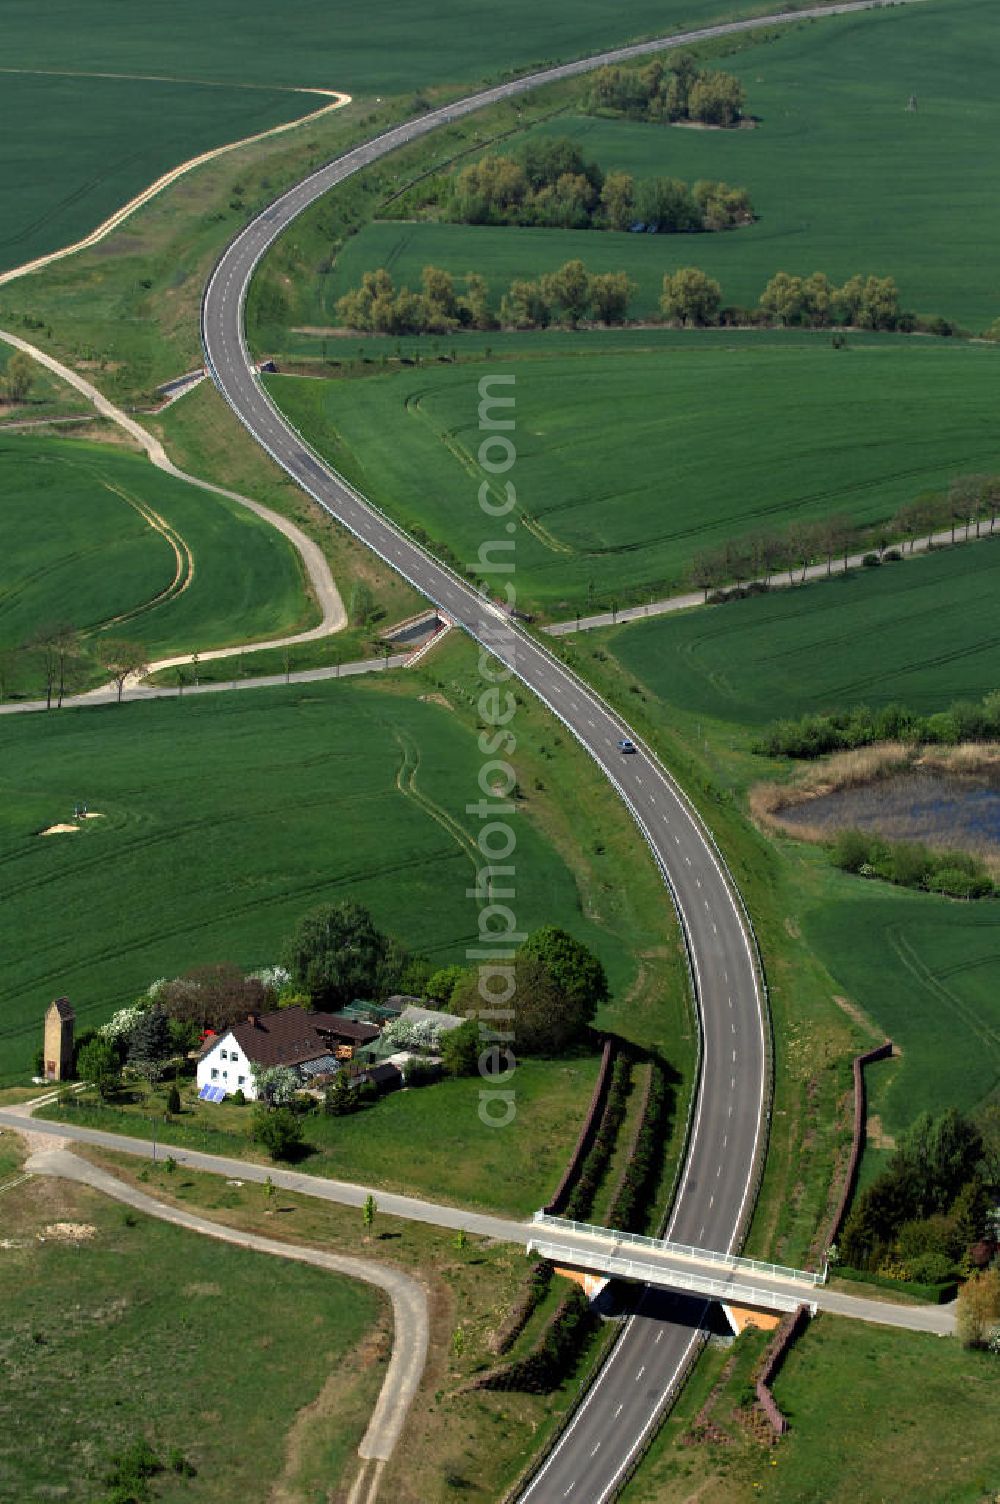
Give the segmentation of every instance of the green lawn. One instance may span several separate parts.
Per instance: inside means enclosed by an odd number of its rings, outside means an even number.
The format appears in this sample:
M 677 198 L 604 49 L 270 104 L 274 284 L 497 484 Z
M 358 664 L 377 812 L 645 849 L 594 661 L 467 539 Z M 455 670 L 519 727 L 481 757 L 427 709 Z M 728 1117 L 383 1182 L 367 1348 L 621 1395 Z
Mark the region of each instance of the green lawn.
M 647 344 L 641 331 L 634 346 L 504 365 L 516 378 L 518 599 L 529 607 L 565 617 L 598 602 L 650 599 L 681 587 L 692 554 L 739 534 L 844 511 L 863 522 L 888 517 L 905 500 L 965 469 L 990 469 L 997 464 L 992 378 L 1000 355 L 992 346 L 898 339 L 866 342 L 838 351 L 823 337 L 785 341 L 780 332 Z M 365 380 L 326 383 L 271 377 L 270 389 L 290 417 L 331 461 L 406 526 L 420 526 L 471 565 L 492 526 L 475 501 L 479 442 L 477 380 L 496 369 L 485 357 L 481 364 L 409 367 Z
M 481 759 L 465 690 L 413 672 L 392 682 L 339 683 L 0 718 L 0 855 L 5 891 L 0 928 L 6 963 L 0 991 L 0 1077 L 21 1074 L 39 1042 L 41 1013 L 52 995 L 72 997 L 81 1026 L 98 1022 L 154 979 L 206 961 L 270 964 L 301 913 L 322 902 L 350 896 L 370 906 L 380 926 L 439 961 L 459 963 L 478 932 L 476 904 L 465 895 L 474 873 L 475 824 L 463 811 L 476 792 Z M 622 1009 L 607 1015 L 683 1057 L 678 1031 L 687 1027 L 679 958 L 662 948 L 674 939 L 666 896 L 617 803 L 583 757 L 569 749 L 576 789 L 563 794 L 532 778 L 517 816 L 517 918 L 525 932 L 548 922 L 563 924 L 602 954 Z M 81 797 L 100 815 L 77 834 L 41 838 L 37 832 L 67 817 Z M 594 850 L 582 847 L 570 823 L 578 797 L 593 811 Z M 518 772 L 532 766 L 530 744 L 552 733 L 525 708 L 521 725 L 526 746 Z M 611 879 L 624 860 L 642 864 L 630 894 L 619 896 Z M 636 955 L 653 947 L 656 956 L 646 985 L 636 985 Z M 445 687 L 452 709 L 417 696 L 439 692 Z M 463 643 L 457 643 L 458 662 L 474 661 Z
M 372 1288 L 321 1271 L 219 1244 L 124 1209 L 85 1189 L 35 1183 L 5 1195 L 5 1232 L 13 1242 L 0 1264 L 0 1294 L 5 1310 L 0 1408 L 7 1419 L 0 1437 L 0 1494 L 9 1499 L 64 1497 L 86 1504 L 108 1497 L 104 1479 L 113 1454 L 146 1438 L 163 1460 L 177 1448 L 198 1471 L 188 1482 L 167 1471 L 155 1484 L 155 1496 L 167 1504 L 226 1504 L 266 1493 L 281 1479 L 285 1465 L 285 1433 L 336 1372 L 344 1376 L 334 1420 L 319 1417 L 302 1440 L 325 1448 L 325 1484 L 347 1474 L 384 1369 L 361 1360 L 355 1350 L 384 1309 L 382 1299 Z M 90 1225 L 94 1234 L 80 1243 L 45 1234 L 56 1220 Z
M 930 0 L 925 4 L 790 28 L 761 43 L 737 42 L 735 55 L 712 61 L 744 79 L 750 112 L 761 121 L 756 131 L 700 131 L 566 113 L 535 131 L 572 137 L 607 170 L 626 170 L 640 177 L 720 178 L 749 189 L 758 222 L 736 232 L 691 237 L 426 225 L 373 225 L 342 251 L 325 298 L 327 307 L 367 269 L 387 264 L 398 281 L 417 284 L 421 267 L 431 261 L 463 276 L 471 268 L 488 277 L 497 298 L 513 277 L 534 276 L 578 255 L 595 271 L 627 269 L 641 288 L 633 309 L 639 317 L 655 312 L 663 275 L 679 265 L 698 264 L 722 282 L 725 302 L 751 305 L 778 269 L 804 275 L 823 269 L 838 283 L 867 270 L 896 277 L 905 306 L 923 314 L 945 314 L 978 332 L 1000 315 L 1000 303 L 989 267 L 1000 223 L 1000 167 L 991 146 L 996 49 L 990 0 Z M 912 93 L 918 97 L 916 113 L 905 109 Z
M 720 1376 L 726 1354 L 710 1350 L 701 1361 L 695 1377 L 650 1450 L 647 1462 L 623 1495 L 628 1504 L 679 1504 L 696 1496 L 700 1504 L 748 1504 L 753 1499 L 790 1504 L 981 1504 L 1000 1489 L 1000 1393 L 989 1354 L 967 1352 L 955 1341 L 860 1324 L 820 1314 L 796 1342 L 774 1384 L 775 1399 L 792 1424 L 788 1434 L 774 1449 L 752 1442 L 733 1414 L 747 1377 L 742 1359 L 711 1402 L 711 1418 L 735 1439 L 729 1446 L 703 1441 L 693 1446 L 681 1442 Z M 760 1350 L 760 1338 L 751 1338 L 746 1350 Z
M 359 1182 L 390 1191 L 526 1217 L 545 1204 L 558 1184 L 589 1105 L 599 1064 L 596 1054 L 569 1060 L 521 1059 L 506 1089 L 515 1092 L 515 1118 L 502 1130 L 484 1123 L 479 1116 L 481 1078 L 445 1079 L 428 1086 L 392 1093 L 358 1114 L 335 1118 L 316 1113 L 305 1120 L 306 1140 L 313 1150 L 298 1167 L 316 1175 Z M 151 1116 L 157 1116 L 157 1138 L 177 1146 L 266 1160 L 266 1154 L 250 1141 L 251 1109 L 198 1103 L 192 1086 L 184 1088 L 184 1113 L 167 1124 L 162 1121 L 165 1089 L 124 1108 L 88 1103 L 42 1113 L 49 1117 L 67 1117 L 88 1126 L 152 1137 Z
M 152 657 L 288 633 L 316 621 L 316 610 L 307 600 L 299 557 L 285 538 L 246 509 L 157 471 L 145 458 L 105 444 L 22 436 L 0 436 L 0 478 L 5 500 L 0 527 L 0 646 L 13 649 L 52 622 L 67 622 L 88 634 L 87 651 L 98 651 L 101 633 L 141 642 Z M 21 693 L 38 695 L 43 689 L 15 664 L 14 679 Z
M 1000 586 L 1000 541 L 983 541 L 910 560 L 740 602 L 618 628 L 607 637 L 610 648 L 625 668 L 666 702 L 719 721 L 758 726 L 776 719 L 862 703 L 877 705 L 900 701 L 928 714 L 944 708 L 955 698 L 979 699 L 1000 685 L 1000 637 L 997 633 L 995 603 Z

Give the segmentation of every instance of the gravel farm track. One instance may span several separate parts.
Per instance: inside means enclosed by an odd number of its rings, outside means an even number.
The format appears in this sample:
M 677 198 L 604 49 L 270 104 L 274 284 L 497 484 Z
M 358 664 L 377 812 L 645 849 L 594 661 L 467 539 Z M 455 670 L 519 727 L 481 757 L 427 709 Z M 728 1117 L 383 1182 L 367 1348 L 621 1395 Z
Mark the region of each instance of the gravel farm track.
M 749 917 L 713 839 L 665 768 L 616 713 L 533 637 L 410 538 L 323 462 L 275 408 L 256 372 L 245 341 L 244 310 L 250 279 L 269 246 L 317 199 L 371 163 L 452 120 L 542 85 L 633 57 L 751 29 L 875 8 L 881 0 L 853 1 L 686 31 L 555 67 L 484 90 L 397 127 L 330 162 L 279 197 L 240 232 L 222 254 L 205 289 L 201 332 L 208 371 L 233 411 L 272 458 L 337 520 L 388 563 L 536 694 L 580 741 L 619 792 L 642 832 L 674 898 L 685 939 L 701 1033 L 700 1070 L 684 1166 L 666 1231 L 673 1239 L 729 1252 L 740 1248 L 752 1214 L 767 1142 L 772 1065 L 766 992 Z M 567 1499 L 599 1504 L 616 1496 L 683 1380 L 703 1340 L 704 1305 L 697 1301 L 667 1300 L 646 1290 L 566 1428 L 517 1495 L 526 1504 L 554 1504 Z M 622 756 L 617 746 L 624 737 L 636 743 L 636 755 Z

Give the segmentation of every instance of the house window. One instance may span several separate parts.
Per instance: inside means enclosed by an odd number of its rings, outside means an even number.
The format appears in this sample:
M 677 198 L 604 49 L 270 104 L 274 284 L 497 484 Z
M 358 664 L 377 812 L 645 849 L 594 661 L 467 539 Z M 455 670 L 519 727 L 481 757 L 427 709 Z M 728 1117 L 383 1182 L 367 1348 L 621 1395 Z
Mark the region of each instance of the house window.
M 223 1069 L 222 1076 L 223 1081 L 228 1079 L 228 1071 Z
M 246 1078 L 243 1074 L 238 1077 L 238 1084 L 241 1088 L 245 1084 Z
M 218 1080 L 219 1074 L 218 1069 L 212 1067 L 211 1074 L 211 1080 Z
M 220 1049 L 220 1058 L 224 1060 L 228 1058 L 227 1051 L 224 1049 Z

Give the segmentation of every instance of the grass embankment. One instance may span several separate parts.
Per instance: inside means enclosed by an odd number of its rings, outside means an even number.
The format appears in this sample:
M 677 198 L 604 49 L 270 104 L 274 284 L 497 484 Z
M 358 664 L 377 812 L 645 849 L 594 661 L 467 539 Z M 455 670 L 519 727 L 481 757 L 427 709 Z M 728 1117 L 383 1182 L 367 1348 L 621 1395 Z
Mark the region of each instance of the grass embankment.
M 384 1374 L 392 1336 L 387 1300 L 367 1286 L 322 1271 L 233 1248 L 122 1208 L 87 1188 L 36 1178 L 4 1193 L 5 1254 L 0 1269 L 0 1293 L 6 1313 L 0 1403 L 8 1419 L 0 1439 L 0 1492 L 14 1500 L 55 1493 L 87 1502 L 107 1496 L 104 1480 L 114 1454 L 145 1438 L 164 1461 L 175 1448 L 198 1470 L 189 1481 L 168 1472 L 156 1481 L 156 1497 L 172 1504 L 227 1504 L 283 1485 L 297 1499 L 352 1473 L 355 1453 Z M 56 1230 L 59 1224 L 84 1228 L 80 1236 Z
M 365 1244 L 361 1212 L 281 1191 L 269 1199 L 258 1185 L 235 1186 L 219 1177 L 186 1170 L 142 1169 L 126 1157 L 95 1152 L 88 1155 L 160 1198 L 190 1207 L 231 1225 L 356 1256 L 368 1254 L 417 1275 L 430 1290 L 430 1355 L 420 1394 L 411 1411 L 403 1441 L 382 1482 L 388 1496 L 407 1504 L 444 1504 L 458 1493 L 478 1504 L 492 1504 L 575 1401 L 583 1374 L 597 1347 L 592 1343 L 572 1376 L 549 1394 L 462 1392 L 465 1381 L 497 1361 L 489 1340 L 521 1292 L 528 1266 L 521 1246 L 492 1243 L 471 1235 L 460 1249 L 454 1236 L 420 1223 L 398 1220 L 376 1211 L 371 1244 Z M 565 1282 L 558 1280 L 509 1353 L 516 1358 L 531 1350 L 556 1298 L 565 1292 Z
M 479 1115 L 481 1078 L 450 1079 L 392 1094 L 356 1114 L 335 1119 L 318 1112 L 303 1119 L 308 1152 L 296 1166 L 310 1174 L 362 1183 L 379 1189 L 526 1217 L 545 1204 L 560 1179 L 592 1093 L 599 1059 L 591 1055 L 565 1060 L 521 1060 L 508 1087 L 516 1093 L 514 1121 L 502 1130 L 484 1124 Z M 251 1109 L 226 1103 L 215 1106 L 198 1102 L 193 1084 L 182 1089 L 183 1113 L 164 1123 L 166 1087 L 154 1092 L 129 1092 L 139 1099 L 116 1107 L 83 1096 L 67 1108 L 41 1109 L 39 1115 L 150 1139 L 154 1132 L 160 1142 L 222 1155 L 267 1161 L 267 1153 L 251 1141 Z
M 0 646 L 14 650 L 51 624 L 68 624 L 86 635 L 74 677 L 79 685 L 108 678 L 99 663 L 102 640 L 123 638 L 142 645 L 150 658 L 294 632 L 314 624 L 319 614 L 308 598 L 299 555 L 281 534 L 237 503 L 199 490 L 155 469 L 141 456 L 107 445 L 14 435 L 0 441 L 0 473 L 6 498 L 0 540 Z M 31 651 L 11 657 L 3 693 L 33 697 L 44 696 L 45 673 L 38 654 Z
M 516 376 L 518 602 L 555 618 L 667 595 L 685 587 L 692 556 L 750 531 L 784 531 L 791 523 L 843 513 L 862 523 L 887 518 L 922 490 L 945 485 L 958 468 L 990 469 L 997 460 L 989 382 L 1000 355 L 993 347 L 887 338 L 838 351 L 824 337 L 787 341 L 777 332 L 647 344 L 644 330 L 635 332 L 636 352 L 576 355 L 505 365 L 502 374 Z M 406 527 L 421 530 L 472 569 L 493 525 L 474 504 L 480 435 L 475 380 L 494 373 L 486 356 L 478 366 L 422 365 L 345 383 L 269 378 L 272 395 L 319 451 Z M 775 412 L 795 412 L 794 429 L 774 420 Z
M 904 1504 L 918 1500 L 936 1504 L 979 1504 L 1000 1488 L 1000 1392 L 991 1378 L 989 1354 L 964 1350 L 957 1342 L 850 1322 L 820 1314 L 793 1347 L 773 1387 L 776 1400 L 793 1427 L 774 1449 L 752 1441 L 737 1415 L 753 1364 L 767 1340 L 755 1332 L 740 1340 L 735 1357 L 710 1349 L 655 1441 L 639 1475 L 623 1495 L 628 1504 L 679 1504 L 696 1494 L 700 1504 L 742 1504 L 760 1498 L 778 1504 L 853 1504 L 888 1499 Z M 698 1416 L 722 1433 L 715 1439 L 691 1437 Z
M 10 1078 L 31 1062 L 44 1005 L 60 992 L 73 998 L 80 1026 L 98 1022 L 160 975 L 172 975 L 201 962 L 230 959 L 249 965 L 270 963 L 301 913 L 324 901 L 347 895 L 369 905 L 380 927 L 441 963 L 460 962 L 477 934 L 477 905 L 465 895 L 474 874 L 475 827 L 463 810 L 479 794 L 475 707 L 481 689 L 470 645 L 456 638 L 419 670 L 363 683 L 341 682 L 0 720 L 5 785 L 0 856 L 6 872 L 3 1073 Z M 559 734 L 531 701 L 518 706 L 516 768 L 524 792 L 517 811 L 517 914 L 525 932 L 545 923 L 562 924 L 598 951 L 606 965 L 615 995 L 599 1021 L 659 1049 L 683 1072 L 691 1046 L 681 958 L 666 893 L 622 807 L 585 756 Z M 38 831 L 66 817 L 80 797 L 104 816 L 76 834 L 39 838 Z
M 990 325 L 1000 310 L 988 268 L 998 226 L 999 171 L 988 145 L 993 108 L 993 59 L 980 42 L 991 11 L 990 0 L 940 1 L 785 28 L 709 47 L 710 64 L 741 77 L 757 130 L 697 130 L 585 115 L 579 108 L 589 89 L 585 78 L 550 95 L 569 107 L 538 133 L 570 136 L 604 168 L 644 177 L 722 180 L 748 189 L 757 218 L 754 224 L 729 232 L 693 236 L 387 223 L 367 227 L 344 249 L 331 276 L 312 282 L 323 297 L 305 323 L 328 324 L 337 297 L 359 283 L 363 271 L 387 265 L 397 283 L 417 286 L 423 265 L 436 264 L 463 278 L 471 269 L 486 276 L 496 302 L 513 278 L 535 278 L 578 256 L 595 272 L 626 269 L 638 285 L 631 316 L 655 316 L 664 274 L 684 265 L 697 264 L 722 283 L 724 303 L 752 306 L 777 270 L 805 276 L 822 269 L 839 285 L 859 271 L 895 277 L 905 307 L 926 315 L 944 315 L 977 333 Z M 953 233 L 957 215 L 964 227 L 960 244 Z

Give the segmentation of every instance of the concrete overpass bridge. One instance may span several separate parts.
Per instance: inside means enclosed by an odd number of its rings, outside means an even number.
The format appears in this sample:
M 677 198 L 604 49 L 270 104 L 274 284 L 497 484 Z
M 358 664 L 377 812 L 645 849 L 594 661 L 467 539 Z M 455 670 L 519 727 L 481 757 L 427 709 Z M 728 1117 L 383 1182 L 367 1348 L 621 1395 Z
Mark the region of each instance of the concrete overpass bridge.
M 670 1241 L 611 1230 L 537 1212 L 531 1224 L 528 1251 L 564 1267 L 717 1300 L 727 1305 L 746 1306 L 787 1313 L 804 1303 L 816 1311 L 818 1289 L 826 1283 L 827 1270 L 815 1273 Z

